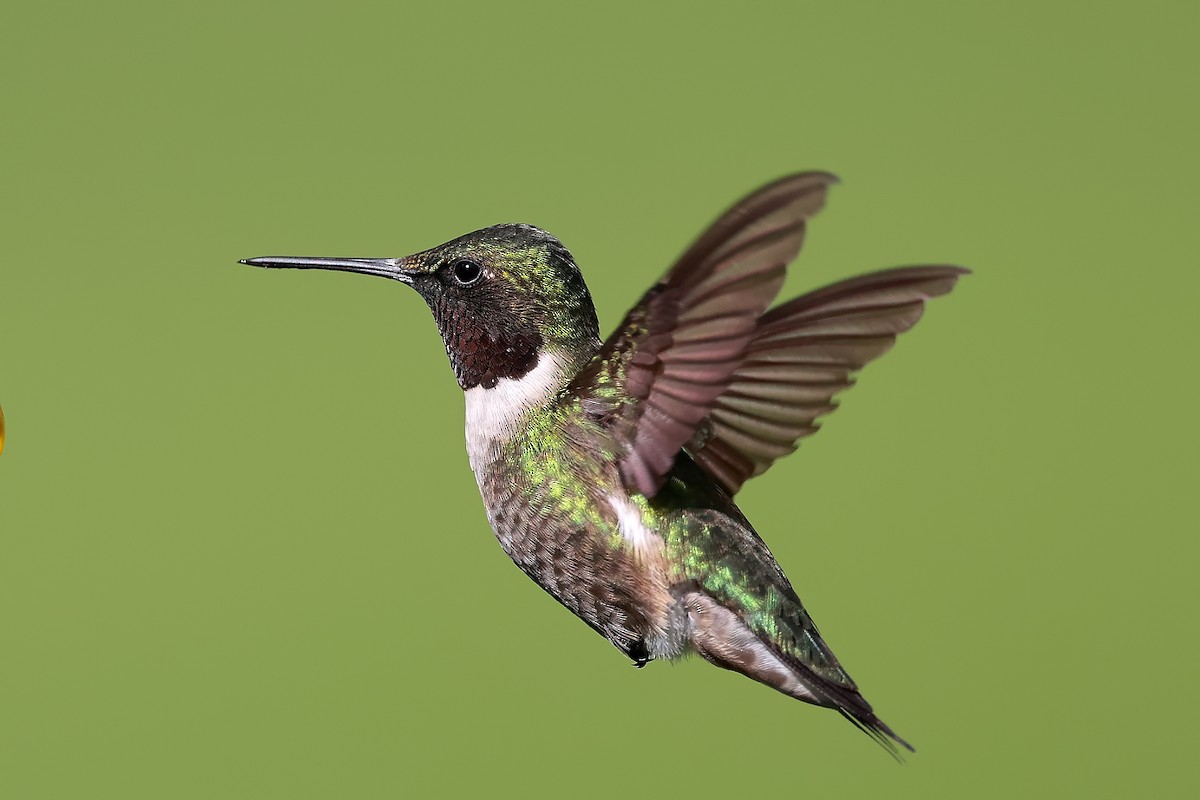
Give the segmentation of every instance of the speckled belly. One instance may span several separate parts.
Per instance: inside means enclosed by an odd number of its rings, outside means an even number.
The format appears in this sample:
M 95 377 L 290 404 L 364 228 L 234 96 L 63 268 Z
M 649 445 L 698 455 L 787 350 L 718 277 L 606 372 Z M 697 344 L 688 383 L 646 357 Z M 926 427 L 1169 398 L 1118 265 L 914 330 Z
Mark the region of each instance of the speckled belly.
M 643 530 L 640 542 L 631 542 L 627 537 L 630 520 L 622 517 L 600 486 L 611 485 L 598 474 L 591 480 L 566 480 L 549 475 L 530 477 L 525 471 L 505 467 L 504 458 L 482 468 L 477 476 L 490 521 L 503 548 L 518 566 L 550 594 L 636 661 L 676 654 L 681 649 L 687 619 L 682 606 L 671 593 L 661 538 Z

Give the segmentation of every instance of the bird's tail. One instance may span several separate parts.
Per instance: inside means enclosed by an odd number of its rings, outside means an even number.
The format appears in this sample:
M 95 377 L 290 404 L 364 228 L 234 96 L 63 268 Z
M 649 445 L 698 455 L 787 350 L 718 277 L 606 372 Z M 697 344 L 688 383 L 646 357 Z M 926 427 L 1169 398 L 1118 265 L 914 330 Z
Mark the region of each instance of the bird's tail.
M 879 718 L 831 653 L 805 614 L 804 619 L 812 635 L 810 641 L 814 645 L 809 663 L 782 648 L 775 647 L 759 637 L 733 612 L 702 592 L 690 592 L 682 598 L 692 620 L 692 642 L 701 656 L 717 666 L 741 673 L 794 698 L 817 705 L 834 709 L 901 762 L 901 749 L 915 752 L 914 748 Z M 801 608 L 796 600 L 796 610 Z
M 841 715 L 874 740 L 898 761 L 903 761 L 900 747 L 915 754 L 915 748 L 908 742 L 895 733 L 892 729 L 872 712 L 863 715 L 839 706 L 837 710 Z
M 862 696 L 847 675 L 845 684 L 833 682 L 817 674 L 805 665 L 796 663 L 789 658 L 789 665 L 796 671 L 799 681 L 809 696 L 793 695 L 799 699 L 835 709 L 858 729 L 868 735 L 898 761 L 903 762 L 901 749 L 914 753 L 916 748 L 897 734 L 877 716 L 872 707 Z

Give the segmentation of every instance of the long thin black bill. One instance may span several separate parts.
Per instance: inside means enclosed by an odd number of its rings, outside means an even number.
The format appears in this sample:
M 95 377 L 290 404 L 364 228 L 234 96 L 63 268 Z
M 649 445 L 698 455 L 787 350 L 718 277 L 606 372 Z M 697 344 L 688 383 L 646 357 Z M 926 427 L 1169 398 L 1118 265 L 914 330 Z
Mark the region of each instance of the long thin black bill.
M 394 258 L 333 258 L 311 257 L 267 256 L 239 260 L 240 263 L 258 267 L 277 268 L 316 269 L 353 272 L 384 277 L 411 284 L 411 275 L 400 266 L 402 259 Z

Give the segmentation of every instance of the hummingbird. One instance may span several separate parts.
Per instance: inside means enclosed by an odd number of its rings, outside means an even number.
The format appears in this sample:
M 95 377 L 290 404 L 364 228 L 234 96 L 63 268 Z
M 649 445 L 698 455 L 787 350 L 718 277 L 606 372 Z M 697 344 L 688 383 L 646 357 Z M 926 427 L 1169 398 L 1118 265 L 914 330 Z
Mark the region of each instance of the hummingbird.
M 948 293 L 966 270 L 955 266 L 910 266 L 860 275 L 771 306 L 836 176 L 812 170 L 783 177 L 742 198 L 705 230 L 630 311 L 612 335 L 602 341 L 593 301 L 574 257 L 555 236 L 529 224 L 495 224 L 413 255 L 397 258 L 257 257 L 240 262 L 259 267 L 337 270 L 389 278 L 414 288 L 430 308 L 465 400 L 466 449 L 491 526 L 504 552 L 535 582 L 638 665 L 696 653 L 716 666 L 741 673 L 795 699 L 834 709 L 892 753 L 914 749 L 879 718 L 827 644 L 771 552 L 733 500 L 740 487 L 817 431 L 819 418 L 835 410 L 834 396 L 851 385 L 856 371 L 885 352 L 921 317 L 926 299 Z

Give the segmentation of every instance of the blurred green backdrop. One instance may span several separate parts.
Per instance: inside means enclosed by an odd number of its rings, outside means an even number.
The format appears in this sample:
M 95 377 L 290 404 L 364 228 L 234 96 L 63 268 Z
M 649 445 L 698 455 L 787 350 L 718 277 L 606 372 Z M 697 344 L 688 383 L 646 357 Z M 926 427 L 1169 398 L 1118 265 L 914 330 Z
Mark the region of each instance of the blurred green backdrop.
M 1196 267 L 1196 13 L 1192 4 L 692 4 L 672 10 L 629 4 L 197 4 L 117 3 L 16 5 L 4 13 L 0 300 L 0 395 L 10 435 L 0 466 L 0 796 L 7 798 L 374 798 L 434 795 L 963 797 L 1177 795 L 1194 779 L 1195 563 L 1193 380 Z M 461 400 L 424 305 L 403 287 L 348 275 L 254 271 L 235 260 L 259 254 L 401 255 L 496 221 L 531 221 L 559 235 L 578 257 L 609 329 L 697 231 L 738 195 L 785 171 L 826 168 L 842 175 L 784 295 L 868 269 L 925 261 L 965 263 L 977 271 L 862 378 L 821 434 L 744 491 L 742 501 L 866 695 L 919 752 L 901 769 L 843 720 L 696 661 L 638 671 L 507 562 L 488 529 L 463 450 Z

